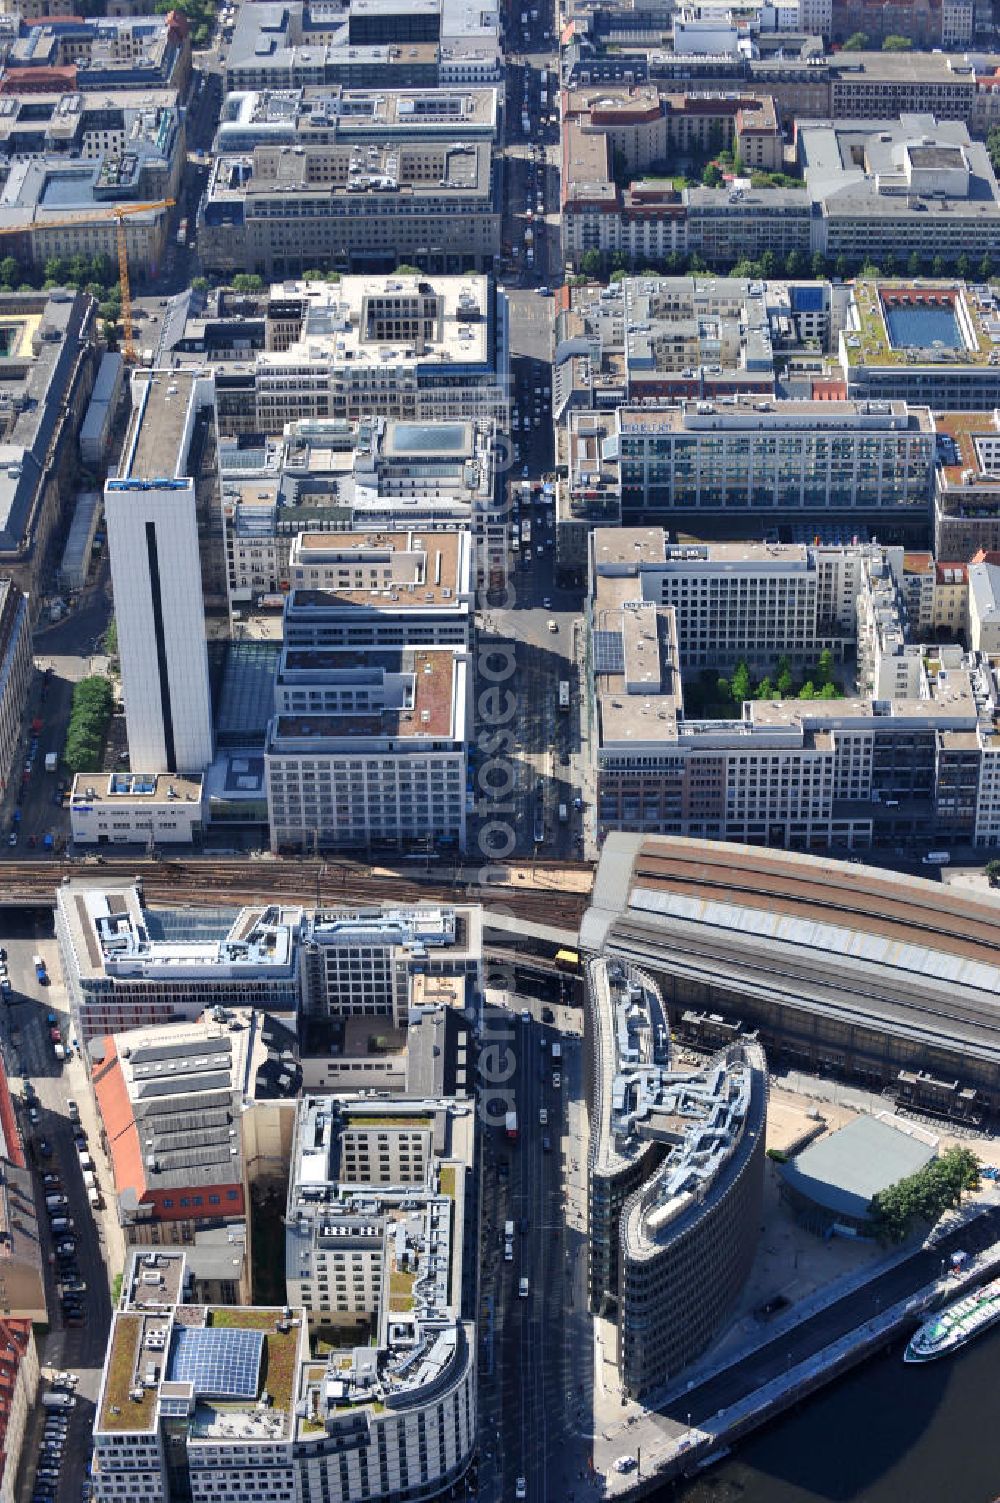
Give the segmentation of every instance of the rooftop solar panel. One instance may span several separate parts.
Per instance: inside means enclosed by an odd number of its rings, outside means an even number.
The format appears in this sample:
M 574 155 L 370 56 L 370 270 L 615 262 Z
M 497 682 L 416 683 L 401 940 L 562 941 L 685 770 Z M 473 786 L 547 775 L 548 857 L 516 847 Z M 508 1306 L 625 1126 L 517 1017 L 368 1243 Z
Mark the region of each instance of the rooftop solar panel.
M 197 1397 L 255 1400 L 259 1387 L 264 1338 L 264 1331 L 228 1327 L 212 1328 L 177 1327 L 173 1334 L 168 1371 L 169 1381 L 191 1382 Z

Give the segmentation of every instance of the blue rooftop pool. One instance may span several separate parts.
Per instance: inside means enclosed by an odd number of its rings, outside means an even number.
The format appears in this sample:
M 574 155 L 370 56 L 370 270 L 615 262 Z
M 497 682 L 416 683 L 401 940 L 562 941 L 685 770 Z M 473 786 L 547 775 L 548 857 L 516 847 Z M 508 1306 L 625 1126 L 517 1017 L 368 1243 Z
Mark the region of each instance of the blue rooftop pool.
M 895 349 L 928 349 L 936 347 L 955 349 L 964 349 L 964 342 L 956 315 L 952 306 L 902 306 L 897 304 L 887 306 L 884 311 L 890 342 Z

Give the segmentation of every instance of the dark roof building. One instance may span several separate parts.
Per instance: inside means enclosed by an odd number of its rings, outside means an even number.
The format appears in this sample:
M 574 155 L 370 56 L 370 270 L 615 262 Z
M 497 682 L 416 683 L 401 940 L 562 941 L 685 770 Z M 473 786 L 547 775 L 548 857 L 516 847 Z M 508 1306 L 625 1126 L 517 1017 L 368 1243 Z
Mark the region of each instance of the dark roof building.
M 821 1233 L 837 1225 L 863 1231 L 869 1227 L 869 1206 L 874 1195 L 925 1167 L 936 1155 L 935 1140 L 926 1133 L 893 1123 L 884 1117 L 861 1116 L 839 1130 L 820 1139 L 779 1169 L 782 1193 L 804 1224 Z

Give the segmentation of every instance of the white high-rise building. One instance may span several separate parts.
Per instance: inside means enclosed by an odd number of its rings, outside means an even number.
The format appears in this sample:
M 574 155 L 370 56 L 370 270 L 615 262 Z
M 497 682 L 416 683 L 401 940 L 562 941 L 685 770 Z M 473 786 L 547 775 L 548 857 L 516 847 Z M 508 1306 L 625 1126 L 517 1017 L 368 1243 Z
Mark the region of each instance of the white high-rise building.
M 196 513 L 196 485 L 188 470 L 196 467 L 214 394 L 212 379 L 181 372 L 140 372 L 133 379 L 133 409 L 118 476 L 105 484 L 105 506 L 130 757 L 132 771 L 195 773 L 205 770 L 212 758 L 212 725 L 202 583 Z

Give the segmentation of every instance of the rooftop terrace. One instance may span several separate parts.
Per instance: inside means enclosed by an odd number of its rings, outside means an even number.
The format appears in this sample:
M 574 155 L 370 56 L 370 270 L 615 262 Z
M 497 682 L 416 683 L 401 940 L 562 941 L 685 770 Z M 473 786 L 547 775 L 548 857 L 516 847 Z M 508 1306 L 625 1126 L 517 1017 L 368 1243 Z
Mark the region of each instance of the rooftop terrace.
M 855 282 L 848 328 L 841 337 L 849 366 L 902 367 L 925 364 L 986 366 L 1000 363 L 1000 306 L 988 288 L 968 287 L 964 283 L 920 282 L 895 282 L 860 279 Z M 891 324 L 894 316 L 927 314 L 928 343 L 925 347 L 912 342 L 916 335 L 909 336 L 906 343 L 894 341 Z M 930 316 L 950 313 L 954 316 L 955 342 L 947 344 L 931 326 Z

